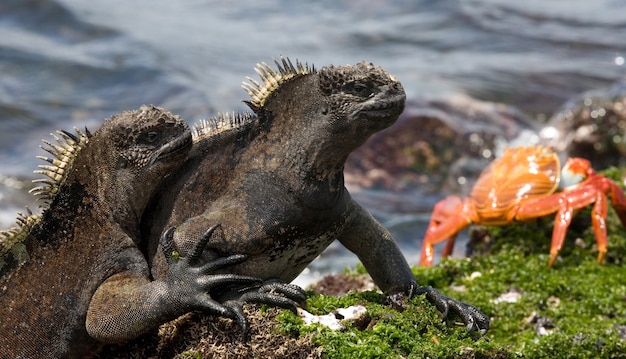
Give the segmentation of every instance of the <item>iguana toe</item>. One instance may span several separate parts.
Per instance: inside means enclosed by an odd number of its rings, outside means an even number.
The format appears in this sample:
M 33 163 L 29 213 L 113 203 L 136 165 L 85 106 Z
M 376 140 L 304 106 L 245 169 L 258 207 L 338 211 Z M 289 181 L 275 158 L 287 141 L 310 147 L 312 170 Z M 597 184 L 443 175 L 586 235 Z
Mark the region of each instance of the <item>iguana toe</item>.
M 282 280 L 273 278 L 265 281 L 259 287 L 247 286 L 231 287 L 223 293 L 221 298 L 226 302 L 238 302 L 242 304 L 246 303 L 265 304 L 289 310 L 297 314 L 297 307 L 306 307 L 306 294 L 304 290 L 298 286 L 283 282 Z
M 466 326 L 468 331 L 476 330 L 480 332 L 481 335 L 486 333 L 489 328 L 489 318 L 477 308 L 473 306 L 448 297 L 431 287 L 423 286 L 416 289 L 416 294 L 425 294 L 428 301 L 435 306 L 442 314 L 443 320 L 447 319 L 450 314 L 457 316 L 461 319 Z
M 243 303 L 235 300 L 230 300 L 232 301 L 227 301 L 223 303 L 224 307 L 229 309 L 232 315 L 233 315 L 232 319 L 236 321 L 240 327 L 242 331 L 242 341 L 246 342 L 249 341 L 249 324 L 246 316 L 243 310 Z
M 265 294 L 269 296 L 277 296 L 278 293 L 283 297 L 289 300 L 298 304 L 299 306 L 304 307 L 306 306 L 306 292 L 300 287 L 294 284 L 286 283 L 279 279 L 270 279 L 263 282 L 263 285 L 259 288 L 258 293 Z

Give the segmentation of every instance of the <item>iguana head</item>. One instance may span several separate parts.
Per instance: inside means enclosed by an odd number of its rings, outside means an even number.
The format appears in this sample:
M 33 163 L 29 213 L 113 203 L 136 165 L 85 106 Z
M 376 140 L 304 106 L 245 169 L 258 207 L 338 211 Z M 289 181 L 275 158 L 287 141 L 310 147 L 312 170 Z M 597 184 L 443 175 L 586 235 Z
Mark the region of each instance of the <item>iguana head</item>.
M 52 135 L 56 143 L 44 140 L 47 147 L 41 147 L 52 156 L 37 156 L 46 163 L 34 172 L 48 177 L 33 181 L 42 185 L 31 190 L 42 203 L 43 211 L 58 212 L 72 212 L 66 207 L 75 202 L 77 206 L 88 205 L 107 206 L 118 223 L 138 221 L 138 217 L 163 177 L 182 164 L 184 157 L 191 147 L 191 131 L 185 122 L 178 117 L 153 106 L 143 106 L 139 109 L 112 116 L 92 135 L 86 128 L 84 132 L 75 128 L 76 133 L 60 131 Z M 29 213 L 18 215 L 17 226 L 5 231 L 0 231 L 0 274 L 7 271 L 8 266 L 14 267 L 25 260 L 22 242 L 36 225 L 41 222 L 41 215 Z
M 183 164 L 185 156 L 191 148 L 192 140 L 190 127 L 181 118 L 154 106 L 143 106 L 139 109 L 112 116 L 94 134 L 89 144 L 89 153 L 79 158 L 83 169 L 75 169 L 78 180 L 96 188 L 98 192 L 97 199 L 101 204 L 108 206 L 110 212 L 115 216 L 114 220 L 128 230 L 138 224 L 145 207 L 164 177 Z M 85 167 L 101 164 L 99 170 L 84 171 Z
M 262 84 L 248 77 L 249 83 L 244 83 L 243 87 L 251 97 L 253 101 L 244 101 L 256 113 L 270 110 L 274 108 L 286 105 L 287 100 L 293 103 L 302 103 L 306 101 L 317 102 L 315 97 L 303 98 L 296 98 L 297 93 L 292 92 L 294 85 L 300 87 L 308 80 L 316 79 L 316 88 L 311 88 L 309 94 L 323 97 L 323 105 L 319 110 L 318 114 L 327 115 L 335 122 L 359 119 L 374 122 L 363 126 L 371 127 L 376 131 L 391 125 L 403 111 L 406 97 L 403 87 L 397 79 L 381 68 L 370 63 L 362 62 L 355 65 L 337 66 L 327 66 L 318 71 L 314 68 L 297 61 L 295 67 L 288 58 L 281 57 L 281 63 L 275 60 L 277 71 L 264 63 L 258 64 L 255 70 L 264 82 Z
M 163 175 L 169 173 L 172 166 L 177 166 L 191 146 L 191 132 L 187 124 L 177 116 L 153 106 L 142 106 L 140 109 L 115 115 L 106 121 L 95 134 L 99 134 L 99 139 L 105 143 L 103 147 L 108 149 L 108 156 L 112 159 L 113 170 L 122 172 L 128 171 L 144 177 L 151 175 Z
M 251 97 L 251 101 L 245 101 L 266 125 L 273 148 L 279 147 L 278 142 L 283 143 L 286 147 L 282 149 L 287 155 L 292 154 L 294 161 L 309 163 L 318 167 L 327 166 L 342 167 L 348 155 L 374 133 L 393 124 L 403 110 L 405 102 L 405 92 L 399 81 L 380 67 L 369 63 L 361 62 L 355 65 L 339 66 L 327 66 L 317 70 L 297 61 L 295 66 L 287 58 L 281 58 L 280 62 L 276 61 L 276 71 L 264 63 L 257 65 L 256 71 L 262 79 L 262 83 L 249 79 L 249 83 L 244 83 L 244 88 Z
M 392 125 L 404 109 L 406 95 L 403 88 L 399 81 L 381 68 L 369 63 L 361 62 L 353 66 L 331 66 L 323 67 L 319 72 L 319 85 L 321 93 L 327 98 L 328 112 L 335 126 L 347 128 L 351 127 L 372 133 Z

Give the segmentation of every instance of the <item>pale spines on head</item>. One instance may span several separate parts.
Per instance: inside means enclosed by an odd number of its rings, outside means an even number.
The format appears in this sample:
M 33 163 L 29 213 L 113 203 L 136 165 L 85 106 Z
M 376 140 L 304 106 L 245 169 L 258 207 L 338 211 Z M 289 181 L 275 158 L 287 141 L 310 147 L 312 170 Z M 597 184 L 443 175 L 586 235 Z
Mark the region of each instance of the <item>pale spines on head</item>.
M 247 77 L 248 82 L 245 82 L 241 85 L 251 98 L 251 101 L 244 101 L 254 110 L 261 108 L 272 93 L 278 89 L 282 84 L 294 78 L 316 72 L 313 66 L 309 67 L 308 64 L 302 64 L 297 58 L 295 66 L 288 58 L 281 56 L 280 61 L 274 60 L 276 66 L 276 70 L 264 62 L 256 65 L 255 71 L 263 82 L 260 83 L 249 77 Z
M 195 142 L 204 138 L 212 136 L 225 131 L 238 128 L 258 118 L 252 112 L 238 113 L 232 112 L 234 113 L 220 113 L 213 117 L 201 120 L 193 126 L 192 133 L 193 142 Z
M 39 165 L 39 170 L 34 171 L 35 174 L 45 175 L 47 178 L 33 180 L 34 183 L 40 183 L 41 185 L 30 190 L 37 198 L 47 204 L 52 201 L 58 192 L 72 166 L 73 162 L 77 155 L 89 140 L 92 135 L 86 127 L 84 132 L 74 127 L 76 134 L 61 130 L 57 131 L 58 136 L 54 134 L 51 134 L 56 143 L 45 140 L 42 141 L 49 147 L 39 146 L 52 155 L 52 157 L 40 156 L 36 157 L 50 164 Z

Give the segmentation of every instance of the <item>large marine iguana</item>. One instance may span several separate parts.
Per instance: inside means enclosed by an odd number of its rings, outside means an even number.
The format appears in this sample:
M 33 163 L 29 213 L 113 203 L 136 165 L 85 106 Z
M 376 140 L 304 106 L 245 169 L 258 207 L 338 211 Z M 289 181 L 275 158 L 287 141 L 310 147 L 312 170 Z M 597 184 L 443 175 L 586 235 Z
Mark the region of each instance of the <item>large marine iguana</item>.
M 166 276 L 155 282 L 151 279 L 147 260 L 138 248 L 140 219 L 148 202 L 163 177 L 178 167 L 191 147 L 192 140 L 191 131 L 184 121 L 156 107 L 144 106 L 138 110 L 115 115 L 109 119 L 93 134 L 77 130 L 76 134 L 60 131 L 55 143 L 46 142 L 53 157 L 40 157 L 49 163 L 38 172 L 49 177 L 35 191 L 45 202 L 42 215 L 21 214 L 16 228 L 0 233 L 0 354 L 0 358 L 81 358 L 96 352 L 101 342 L 117 342 L 131 339 L 156 326 L 194 309 L 201 309 L 224 316 L 235 317 L 231 310 L 210 299 L 211 288 L 238 283 L 254 283 L 254 279 L 237 275 L 211 274 L 215 269 L 241 262 L 246 256 L 234 255 L 208 262 L 199 262 L 194 254 L 169 266 Z M 207 232 L 194 251 L 199 252 L 212 235 L 212 230 Z
M 180 253 L 187 253 L 208 226 L 221 222 L 223 231 L 218 238 L 207 245 L 204 255 L 208 259 L 239 253 L 249 256 L 246 260 L 228 269 L 232 273 L 250 275 L 271 281 L 284 296 L 274 295 L 266 288 L 224 292 L 219 299 L 238 302 L 257 301 L 294 306 L 299 300 L 298 291 L 284 284 L 290 282 L 335 239 L 357 255 L 391 304 L 403 308 L 405 296 L 424 294 L 445 316 L 449 313 L 460 316 L 469 329 L 487 331 L 489 319 L 476 308 L 447 297 L 431 287 L 418 286 L 409 266 L 389 232 L 352 198 L 344 186 L 343 167 L 348 155 L 374 133 L 393 124 L 404 108 L 405 92 L 399 81 L 381 68 L 364 62 L 340 67 L 328 66 L 318 70 L 298 61 L 295 65 L 286 58 L 281 58 L 276 70 L 263 63 L 255 67 L 263 83 L 251 80 L 243 86 L 251 97 L 247 103 L 254 113 L 223 115 L 202 122 L 195 128 L 193 148 L 184 165 L 165 181 L 145 216 L 143 225 L 144 243 L 157 244 L 156 238 L 170 226 L 175 226 L 174 241 Z M 160 262 L 158 249 L 151 248 L 155 263 Z

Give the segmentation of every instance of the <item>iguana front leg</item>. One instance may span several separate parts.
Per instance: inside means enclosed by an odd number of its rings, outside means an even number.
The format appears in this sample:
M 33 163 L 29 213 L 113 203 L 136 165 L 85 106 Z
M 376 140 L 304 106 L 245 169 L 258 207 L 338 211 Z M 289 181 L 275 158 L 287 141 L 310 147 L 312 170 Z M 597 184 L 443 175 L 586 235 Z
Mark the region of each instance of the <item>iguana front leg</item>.
M 163 233 L 161 240 L 169 266 L 166 276 L 163 280 L 150 281 L 145 267 L 140 270 L 131 270 L 113 275 L 101 284 L 91 299 L 87 314 L 86 327 L 90 336 L 102 342 L 109 343 L 123 342 L 142 334 L 166 321 L 171 320 L 190 311 L 197 310 L 234 319 L 245 326 L 237 312 L 213 299 L 211 292 L 224 286 L 260 284 L 260 280 L 252 277 L 232 274 L 213 274 L 217 270 L 240 263 L 246 259 L 246 255 L 232 255 L 205 262 L 200 259 L 200 255 L 206 246 L 217 226 L 212 226 L 202 237 L 187 257 L 175 259 L 172 252 L 172 243 L 173 227 Z
M 397 309 L 401 310 L 405 309 L 404 298 L 418 294 L 426 294 L 427 301 L 436 306 L 446 320 L 449 314 L 458 315 L 470 330 L 477 330 L 484 334 L 489 327 L 489 318 L 474 306 L 457 301 L 442 294 L 434 288 L 422 286 L 418 286 L 409 266 L 390 233 L 356 202 L 351 201 L 348 211 L 347 227 L 338 239 L 342 244 L 357 255 L 374 281 L 385 293 L 387 302 Z

